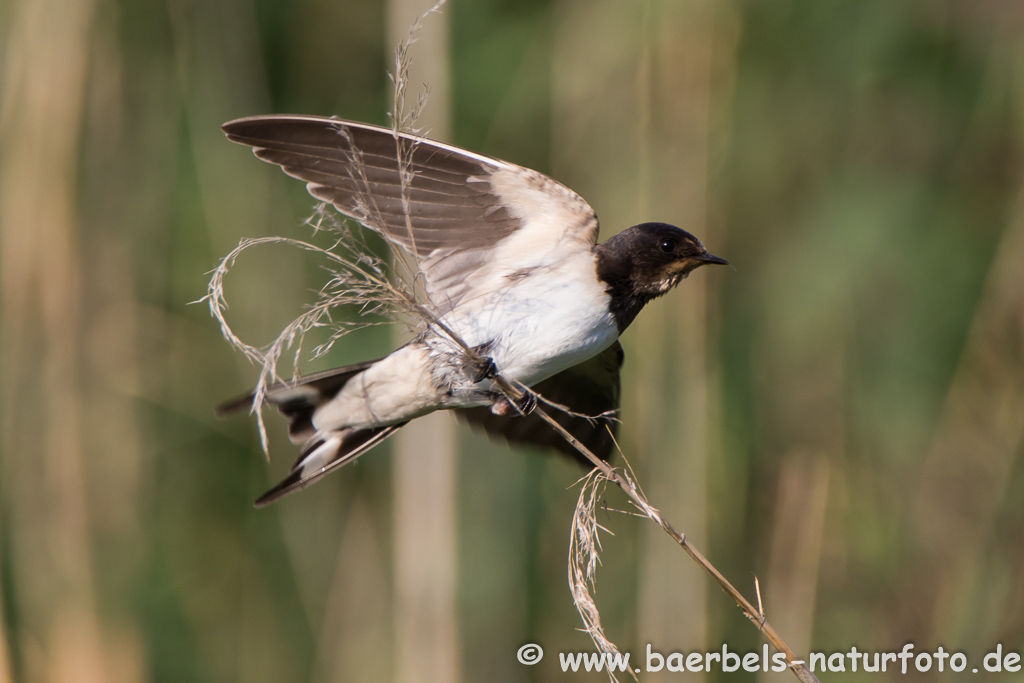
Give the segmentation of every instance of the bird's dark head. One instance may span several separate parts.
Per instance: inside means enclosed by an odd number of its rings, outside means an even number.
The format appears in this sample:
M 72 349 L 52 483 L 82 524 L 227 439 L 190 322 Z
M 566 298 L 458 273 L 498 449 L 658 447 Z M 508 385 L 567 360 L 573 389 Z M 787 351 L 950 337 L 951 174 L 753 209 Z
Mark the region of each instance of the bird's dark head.
M 644 223 L 622 231 L 596 247 L 598 277 L 606 283 L 613 300 L 613 309 L 622 331 L 647 302 L 666 293 L 698 267 L 708 264 L 728 264 L 726 260 L 710 254 L 695 236 L 677 227 L 662 223 Z M 622 308 L 618 313 L 616 307 Z

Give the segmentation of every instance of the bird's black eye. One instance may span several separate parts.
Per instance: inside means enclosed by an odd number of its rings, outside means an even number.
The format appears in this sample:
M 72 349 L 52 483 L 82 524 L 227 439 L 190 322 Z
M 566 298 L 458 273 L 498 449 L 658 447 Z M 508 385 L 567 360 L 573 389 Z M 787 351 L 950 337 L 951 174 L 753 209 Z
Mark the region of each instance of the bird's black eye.
M 663 239 L 659 245 L 660 250 L 666 253 L 670 253 L 674 252 L 676 248 L 676 244 L 674 240 L 668 239 Z

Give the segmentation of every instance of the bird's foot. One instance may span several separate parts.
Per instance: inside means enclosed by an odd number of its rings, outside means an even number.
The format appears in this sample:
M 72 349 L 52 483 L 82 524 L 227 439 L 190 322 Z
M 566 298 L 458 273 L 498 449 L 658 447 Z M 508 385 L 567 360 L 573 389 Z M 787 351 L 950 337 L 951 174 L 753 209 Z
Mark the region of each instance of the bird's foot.
M 496 415 L 503 416 L 525 416 L 531 414 L 537 406 L 537 394 L 529 390 L 525 390 L 523 395 L 517 400 L 513 402 L 504 396 L 500 396 L 495 399 L 491 406 L 491 412 Z
M 525 390 L 523 395 L 516 403 L 516 407 L 521 415 L 525 416 L 531 414 L 537 406 L 537 394 L 527 389 Z
M 488 357 L 483 357 L 480 362 L 477 373 L 474 377 L 474 383 L 478 383 L 488 379 L 491 379 L 498 374 L 498 369 L 492 358 Z

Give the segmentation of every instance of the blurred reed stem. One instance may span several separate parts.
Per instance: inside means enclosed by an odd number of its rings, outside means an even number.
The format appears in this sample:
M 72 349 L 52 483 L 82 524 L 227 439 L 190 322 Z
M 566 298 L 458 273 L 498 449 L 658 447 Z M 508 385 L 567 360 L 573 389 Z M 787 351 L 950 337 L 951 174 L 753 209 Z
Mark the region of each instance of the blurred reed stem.
M 95 5 L 88 0 L 69 4 L 54 0 L 22 0 L 13 5 L 3 69 L 0 120 L 0 305 L 3 316 L 0 350 L 4 380 L 0 402 L 4 418 L 0 424 L 6 528 L 12 530 L 10 566 L 18 593 L 4 598 L 18 601 L 17 613 L 23 615 L 11 637 L 19 646 L 37 638 L 38 648 L 19 648 L 17 678 L 27 681 L 104 683 L 116 677 L 118 653 L 107 650 L 109 635 L 100 616 L 95 582 L 93 546 L 99 534 L 90 499 L 86 426 L 83 422 L 83 330 L 91 322 L 83 316 L 83 265 L 80 260 L 77 175 Z
M 1000 517 L 1020 501 L 1010 490 L 1014 468 L 1019 466 L 1024 438 L 1024 267 L 1024 186 L 1022 182 L 1005 231 L 998 244 L 946 399 L 930 450 L 922 465 L 921 483 L 916 495 L 914 517 L 920 536 L 920 553 L 911 566 L 919 570 L 923 563 L 930 567 L 927 593 L 933 596 L 929 624 L 923 624 L 930 638 L 938 642 L 959 642 L 971 638 L 980 647 L 1003 638 L 1004 620 L 985 618 L 977 612 L 990 585 L 982 579 L 983 568 L 978 560 L 996 537 Z M 1024 126 L 1024 87 L 1018 85 L 1011 95 L 1016 118 Z M 1024 51 L 1017 49 L 1013 67 L 1024 68 Z M 969 625 L 983 622 L 984 643 L 975 634 L 978 629 Z
M 413 421 L 394 436 L 392 480 L 393 513 L 394 625 L 394 663 L 393 680 L 397 683 L 459 683 L 462 669 L 457 601 L 457 444 L 454 420 L 442 411 Z M 429 100 L 412 124 L 424 134 L 442 141 L 450 140 L 450 98 L 449 11 L 429 12 L 437 0 L 387 0 L 387 33 L 390 46 L 412 41 L 404 63 L 394 65 L 393 75 L 397 80 L 407 67 L 406 80 L 395 83 L 394 120 L 399 127 L 413 110 L 424 84 L 429 84 Z M 408 337 L 398 332 L 396 342 L 405 343 Z

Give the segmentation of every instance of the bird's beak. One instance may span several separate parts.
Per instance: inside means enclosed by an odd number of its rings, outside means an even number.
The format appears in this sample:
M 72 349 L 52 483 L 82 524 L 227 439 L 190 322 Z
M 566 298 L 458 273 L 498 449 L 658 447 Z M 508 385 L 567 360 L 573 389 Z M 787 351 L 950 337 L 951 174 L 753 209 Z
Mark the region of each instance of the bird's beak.
M 710 264 L 729 265 L 728 261 L 720 257 L 705 253 L 703 256 L 694 257 L 694 261 L 695 260 Z

